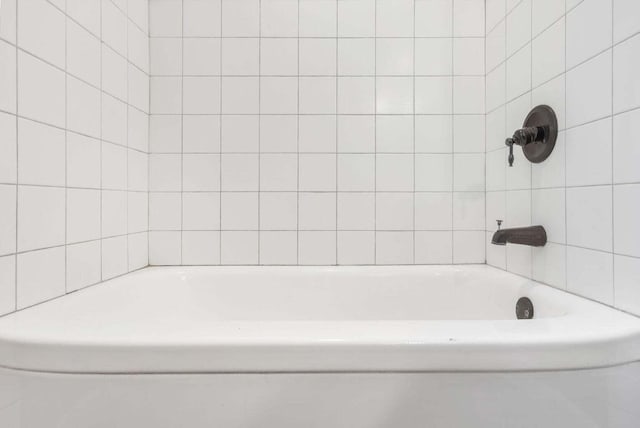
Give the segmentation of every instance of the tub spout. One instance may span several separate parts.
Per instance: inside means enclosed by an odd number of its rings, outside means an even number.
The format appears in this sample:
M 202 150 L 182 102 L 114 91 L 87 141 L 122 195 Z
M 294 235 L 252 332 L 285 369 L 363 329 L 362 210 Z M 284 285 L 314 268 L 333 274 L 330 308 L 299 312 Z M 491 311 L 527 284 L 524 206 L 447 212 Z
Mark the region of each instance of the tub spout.
M 547 241 L 547 237 L 546 232 L 543 226 L 532 226 L 528 227 L 501 229 L 495 232 L 492 239 L 492 244 L 497 245 L 505 245 L 508 243 L 525 245 L 537 247 L 540 247 L 545 245 Z

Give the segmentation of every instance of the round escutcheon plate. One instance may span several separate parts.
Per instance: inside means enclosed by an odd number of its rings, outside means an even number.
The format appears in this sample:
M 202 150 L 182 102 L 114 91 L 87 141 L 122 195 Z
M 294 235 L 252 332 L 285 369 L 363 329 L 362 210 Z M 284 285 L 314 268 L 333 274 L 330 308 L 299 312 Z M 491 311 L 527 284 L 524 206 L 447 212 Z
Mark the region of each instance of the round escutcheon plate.
M 546 105 L 541 105 L 534 108 L 527 117 L 524 122 L 524 127 L 545 127 L 545 138 L 540 142 L 531 143 L 523 147 L 523 151 L 527 159 L 533 163 L 541 163 L 549 157 L 555 147 L 558 131 L 557 117 L 552 108 Z

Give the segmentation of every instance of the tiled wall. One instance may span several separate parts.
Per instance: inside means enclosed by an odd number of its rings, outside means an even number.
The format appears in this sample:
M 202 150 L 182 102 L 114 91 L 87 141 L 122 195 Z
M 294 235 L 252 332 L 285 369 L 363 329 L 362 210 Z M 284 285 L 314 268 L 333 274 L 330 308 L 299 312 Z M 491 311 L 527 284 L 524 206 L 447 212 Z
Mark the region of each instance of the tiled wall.
M 484 0 L 151 0 L 150 264 L 415 264 L 484 262 L 485 165 L 484 116 Z
M 640 140 L 637 134 L 640 112 L 640 2 L 633 0 L 566 0 L 487 0 L 486 80 L 487 134 L 487 263 L 640 315 Z M 508 168 L 504 140 L 518 128 L 531 107 L 540 104 L 550 104 L 558 114 L 561 130 L 555 151 L 545 163 L 532 166 L 517 148 L 514 168 Z M 506 227 L 539 224 L 546 226 L 550 243 L 540 250 L 519 246 L 496 247 L 489 244 L 496 219 L 504 219 Z
M 148 6 L 145 0 L 2 0 L 0 15 L 0 315 L 38 303 L 147 265 L 148 117 Z

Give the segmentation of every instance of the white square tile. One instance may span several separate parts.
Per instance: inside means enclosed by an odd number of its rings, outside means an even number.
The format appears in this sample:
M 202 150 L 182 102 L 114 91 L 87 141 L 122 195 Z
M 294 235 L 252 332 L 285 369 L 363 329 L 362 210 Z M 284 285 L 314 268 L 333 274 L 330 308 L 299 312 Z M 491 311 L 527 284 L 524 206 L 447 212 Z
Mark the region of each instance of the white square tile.
M 614 241 L 615 245 L 614 249 L 615 253 L 637 257 L 640 257 L 640 244 L 637 239 L 640 228 L 638 224 L 638 218 L 640 218 L 640 185 L 635 184 L 631 185 L 620 185 L 614 186 Z
M 376 6 L 376 36 L 381 37 L 412 37 L 414 33 L 414 0 L 378 0 Z
M 391 231 L 408 231 L 413 229 L 414 225 L 414 196 L 410 193 L 390 193 L 378 192 L 376 195 L 376 230 Z
M 571 292 L 607 304 L 613 304 L 613 254 L 579 248 L 569 246 L 567 249 L 567 289 Z
M 161 0 L 149 2 L 149 12 L 150 34 L 152 37 L 165 36 L 182 36 L 182 24 L 183 20 L 182 11 L 182 2 L 178 0 Z
M 101 136 L 102 140 L 111 142 L 122 145 L 127 145 L 127 136 L 131 129 L 127 124 L 128 118 L 127 112 L 129 109 L 125 103 L 115 98 L 108 95 L 103 92 L 102 101 L 102 112 L 101 117 L 102 134 Z M 149 125 L 145 123 L 147 129 Z M 146 113 L 145 118 L 146 121 Z
M 414 111 L 414 79 L 410 77 L 378 77 L 376 81 L 376 111 L 380 114 L 412 114 Z
M 298 143 L 298 117 L 291 115 L 263 115 L 260 119 L 260 148 L 263 153 L 268 152 L 296 152 Z
M 100 137 L 101 117 L 100 111 L 101 105 L 100 91 L 95 88 L 73 78 L 67 78 L 67 95 L 66 108 L 67 114 L 66 125 L 68 129 L 87 135 L 96 137 Z
M 353 39 L 347 38 L 338 38 L 337 51 L 338 49 L 337 60 L 338 73 L 341 77 L 350 75 L 357 76 L 374 75 L 376 71 L 376 44 L 374 39 L 366 38 L 357 38 Z
M 338 79 L 338 114 L 373 114 L 375 111 L 375 79 L 370 77 L 342 77 Z
M 485 42 L 486 42 L 485 51 L 486 64 L 485 65 L 487 71 L 492 70 L 505 60 L 506 52 L 506 24 L 504 20 L 499 23 L 496 26 L 486 37 Z M 497 1 L 505 1 L 503 0 L 494 0 Z
M 127 30 L 127 19 L 123 12 L 112 2 L 102 2 L 101 19 L 101 33 L 103 42 L 120 54 L 126 56 L 127 52 L 127 39 L 128 35 Z
M 613 179 L 615 183 L 627 183 L 640 181 L 640 171 L 638 167 L 640 160 L 640 147 L 634 143 L 638 120 L 640 120 L 640 110 L 635 110 L 627 113 L 615 116 L 613 120 L 613 124 L 614 128 L 613 133 Z
M 172 265 L 181 265 L 181 240 L 182 232 L 149 232 L 149 262 L 151 266 Z
M 299 195 L 299 230 L 309 230 L 324 231 L 336 229 L 336 193 L 319 193 L 301 192 Z
M 221 73 L 221 39 L 211 38 L 184 38 L 182 41 L 184 51 L 183 58 L 184 75 L 195 75 L 206 76 L 217 75 Z M 176 56 L 168 56 L 168 58 L 176 58 Z M 164 39 L 152 39 L 153 41 L 158 40 L 166 40 Z
M 103 188 L 117 190 L 125 190 L 127 186 L 127 149 L 116 145 L 104 142 L 102 145 L 102 166 L 101 170 L 102 174 L 102 180 L 101 184 Z
M 484 230 L 485 224 L 485 197 L 484 193 L 478 192 L 455 192 L 453 195 L 453 226 L 454 230 L 462 230 L 466 231 L 477 230 Z
M 453 112 L 457 114 L 484 114 L 485 110 L 485 81 L 484 77 L 455 77 L 453 80 Z M 443 107 L 446 104 L 442 103 Z
M 444 231 L 430 231 L 426 232 L 415 232 L 415 263 L 424 265 L 441 264 L 451 264 L 453 261 L 453 233 Z
M 65 236 L 65 190 L 61 188 L 46 187 L 18 186 L 18 243 L 17 247 L 19 252 L 55 246 L 64 244 Z
M 378 38 L 376 41 L 376 73 L 379 75 L 386 75 L 409 76 L 413 75 L 414 65 L 414 43 L 413 39 L 392 38 Z
M 436 76 L 451 75 L 453 72 L 453 51 L 451 38 L 423 38 L 421 39 L 415 39 L 415 71 L 416 75 L 427 76 L 431 75 Z M 427 3 L 424 1 L 420 2 L 420 4 Z
M 294 77 L 264 77 L 260 79 L 260 112 L 263 114 L 294 114 L 298 113 L 298 79 Z
M 585 0 L 579 5 L 567 13 L 566 23 L 567 39 L 567 67 L 571 68 L 592 57 L 611 46 L 612 42 L 613 32 L 612 25 L 613 21 L 612 16 L 612 0 Z
M 640 284 L 640 259 L 616 255 L 614 258 L 614 274 L 615 282 L 614 286 L 615 294 L 615 306 L 621 309 L 637 315 L 640 314 L 640 287 L 637 285 Z
M 260 194 L 260 230 L 297 230 L 298 218 L 298 197 L 296 193 L 290 192 L 269 192 Z
M 338 230 L 375 230 L 375 193 L 359 193 L 349 192 L 347 193 L 338 193 L 338 199 L 337 203 L 338 213 Z
M 640 4 L 634 0 L 615 0 L 613 11 L 614 18 L 613 25 L 613 41 L 616 43 L 640 31 Z
M 8 256 L 6 257 L 0 257 L 0 314 L 3 315 L 12 312 L 16 309 L 15 305 L 16 301 L 16 275 L 15 268 L 16 264 L 15 260 L 15 256 Z
M 375 37 L 375 18 L 376 0 L 347 0 L 345 1 L 338 1 L 338 37 Z
M 67 156 L 66 161 L 67 175 L 66 182 L 69 187 L 100 188 L 101 180 L 101 145 L 100 141 L 72 133 L 67 133 Z
M 182 265 L 215 265 L 220 263 L 220 232 L 215 231 L 185 231 L 182 235 Z
M 100 85 L 101 59 L 101 55 L 100 40 L 92 34 L 71 20 L 67 20 L 67 27 L 66 45 L 67 53 L 66 66 L 69 73 L 86 81 L 96 86 Z
M 258 243 L 259 239 L 259 232 L 247 232 L 240 231 L 236 232 L 222 232 L 221 237 L 222 252 L 221 255 L 221 263 L 224 265 L 254 265 L 258 263 L 259 253 Z
M 18 89 L 19 115 L 60 127 L 65 127 L 65 76 L 63 72 L 23 52 L 18 52 Z
M 65 247 L 58 247 L 56 248 L 30 252 L 18 255 L 17 264 L 17 309 L 22 309 L 65 294 Z
M 261 93 L 260 80 L 256 77 L 224 77 L 222 80 L 222 113 L 227 114 L 256 114 L 260 112 L 260 99 Z M 266 113 L 263 108 L 262 113 Z
M 415 156 L 415 191 L 453 191 L 453 156 L 449 154 L 423 154 Z
M 577 186 L 610 184 L 612 177 L 612 118 L 608 118 L 571 129 L 566 132 L 566 178 L 568 186 Z
M 612 66 L 611 49 L 568 72 L 566 81 L 567 89 L 567 127 L 571 127 L 611 115 L 612 103 L 612 89 L 611 80 Z
M 417 115 L 415 118 L 415 149 L 416 153 L 451 153 L 453 150 L 453 133 L 452 116 L 442 115 Z
M 68 291 L 74 291 L 97 283 L 101 281 L 101 244 L 99 240 L 89 242 L 66 246 L 66 279 Z
M 565 1 L 549 0 L 532 0 L 532 35 L 537 35 L 547 28 L 562 16 L 565 12 Z
M 363 153 L 374 152 L 376 141 L 375 119 L 373 115 L 350 116 L 342 115 L 338 117 L 338 129 L 337 133 L 338 145 L 338 152 Z
M 19 137 L 18 152 L 19 160 L 18 179 L 21 184 L 65 186 L 65 132 L 59 129 L 28 120 L 18 119 L 18 133 Z
M 99 190 L 79 189 L 68 189 L 66 197 L 66 243 L 72 243 L 99 239 L 101 235 L 101 199 Z
M 416 230 L 426 230 L 430 231 L 439 230 L 452 230 L 453 226 L 453 204 L 452 193 L 448 192 L 430 192 L 426 193 L 415 193 L 415 226 Z
M 299 0 L 299 37 L 335 37 L 337 33 L 337 2 L 334 0 Z
M 375 155 L 371 154 L 340 154 L 338 157 L 338 191 L 375 191 L 375 176 L 376 166 Z
M 508 58 L 510 56 L 531 40 L 531 0 L 525 0 L 518 3 L 516 7 L 506 16 L 506 54 Z
M 261 2 L 261 37 L 296 37 L 298 34 L 298 0 L 266 0 Z
M 291 154 L 263 154 L 260 158 L 260 191 L 296 191 L 298 183 L 298 164 L 297 155 Z
M 301 154 L 299 157 L 299 191 L 336 191 L 336 154 Z
M 0 37 L 10 42 L 15 44 L 16 40 L 17 33 L 16 29 L 17 25 L 17 0 L 4 0 L 3 12 L 0 16 Z
M 297 265 L 297 233 L 286 231 L 268 232 L 260 231 L 260 265 Z
M 376 232 L 376 264 L 383 265 L 397 265 L 412 264 L 414 259 L 413 255 L 414 247 L 413 232 Z
M 212 115 L 193 115 L 182 117 L 182 149 L 184 153 L 219 153 L 221 146 L 220 140 L 221 138 L 221 129 L 220 116 Z M 179 136 L 177 141 L 180 141 Z
M 128 84 L 127 79 L 127 75 L 128 65 L 126 59 L 103 43 L 102 48 L 102 90 L 112 96 L 124 101 L 127 96 L 127 88 Z
M 259 74 L 260 44 L 259 39 L 255 38 L 222 38 L 222 73 L 225 75 L 255 75 Z
M 216 191 L 220 190 L 220 165 L 221 161 L 219 155 L 211 154 L 185 154 L 183 157 L 183 180 L 182 191 Z
M 640 36 L 636 36 L 616 46 L 613 51 L 613 80 L 614 84 L 613 93 L 613 103 L 614 113 L 625 111 L 640 107 L 640 79 L 637 78 L 640 73 Z
M 413 130 L 414 132 L 414 116 L 409 116 L 395 115 L 387 116 L 379 115 L 376 120 L 376 148 L 378 153 L 412 153 L 414 145 Z
M 19 2 L 18 21 L 18 45 L 23 49 L 61 68 L 65 66 L 65 16 L 63 12 L 59 10 L 50 2 L 43 0 L 33 0 L 26 2 Z
M 125 191 L 102 191 L 102 200 L 101 204 L 102 214 L 102 237 L 105 238 L 127 234 L 127 195 Z
M 15 116 L 0 112 L 0 182 L 5 183 L 16 183 L 17 177 L 17 120 Z
M 174 192 L 170 193 L 165 192 L 161 193 L 150 193 L 149 198 L 149 226 L 150 230 L 166 231 L 171 230 L 180 230 L 183 228 L 182 213 L 182 197 L 180 193 Z
M 547 243 L 545 247 L 533 248 L 532 274 L 534 280 L 562 289 L 566 289 L 566 247 L 563 245 L 559 245 L 551 243 Z
M 414 156 L 402 154 L 378 154 L 376 157 L 376 191 L 414 191 Z
M 220 229 L 220 193 L 214 192 L 196 192 L 192 193 L 186 192 L 182 194 L 182 225 L 184 230 L 216 230 Z
M 327 153 L 336 152 L 336 116 L 332 115 L 302 115 L 298 117 L 299 135 L 298 150 L 302 153 Z
M 566 241 L 566 206 L 565 189 L 546 189 L 534 190 L 532 193 L 532 211 L 531 216 L 533 225 L 543 225 L 546 231 L 548 241 L 553 243 L 564 244 Z
M 559 75 L 565 71 L 565 45 L 564 41 L 565 33 L 565 22 L 563 18 L 547 29 L 538 37 L 532 41 L 532 57 L 531 61 L 532 71 L 532 83 L 535 88 L 544 82 Z
M 481 0 L 455 0 L 453 3 L 453 35 L 457 37 L 481 37 L 485 35 L 485 24 L 484 19 L 478 19 L 485 15 L 485 2 Z
M 336 114 L 336 77 L 299 77 L 299 112 L 302 114 Z
M 597 187 L 568 188 L 566 196 L 567 214 L 567 244 L 603 251 L 612 251 L 612 240 L 613 236 L 612 225 L 613 218 L 612 207 L 612 186 L 599 186 Z
M 255 153 L 259 152 L 260 117 L 257 115 L 240 115 L 234 116 L 225 114 L 222 118 L 222 153 Z
M 230 192 L 222 193 L 222 211 L 221 224 L 222 230 L 257 230 L 258 226 L 258 192 L 244 192 L 240 193 Z
M 451 114 L 453 109 L 452 96 L 452 88 L 453 82 L 450 77 L 419 77 L 415 79 L 415 114 Z
M 260 26 L 260 0 L 238 0 L 236 1 L 222 1 L 222 37 L 258 37 Z
M 220 113 L 221 82 L 219 77 L 185 77 L 183 80 L 183 98 L 184 102 L 183 109 L 183 114 L 215 114 Z
M 300 75 L 328 76 L 333 76 L 336 74 L 337 60 L 337 42 L 333 39 L 299 39 L 299 71 Z
M 260 74 L 264 76 L 266 75 L 281 76 L 298 75 L 298 40 L 291 38 L 263 38 L 260 42 Z
M 457 154 L 453 156 L 454 180 L 454 191 L 485 191 L 485 158 L 484 154 Z
M 453 264 L 471 264 L 486 263 L 485 249 L 485 233 L 478 231 L 453 231 Z
M 182 191 L 182 164 L 180 155 L 172 154 L 151 154 L 149 159 L 150 169 L 150 181 L 149 185 L 151 191 Z
M 182 79 L 175 77 L 152 77 L 150 80 L 150 110 L 152 114 L 182 114 Z
M 189 37 L 219 37 L 221 34 L 221 4 L 222 0 L 183 0 L 183 23 L 184 27 L 183 31 L 183 35 Z M 225 16 L 225 19 L 234 19 L 235 15 L 231 14 L 231 16 Z M 246 1 L 239 1 L 233 3 L 250 3 Z M 230 12 L 227 8 L 226 12 Z
M 221 159 L 222 179 L 222 185 L 221 189 L 224 191 L 257 191 L 259 188 L 259 156 L 256 154 L 224 154 Z
M 451 37 L 453 34 L 453 0 L 415 0 L 415 33 L 416 37 Z
M 4 255 L 16 252 L 16 186 L 12 185 L 0 185 L 0 255 Z
M 375 264 L 375 232 L 359 231 L 345 231 L 343 232 L 338 232 L 337 241 L 337 263 L 340 265 L 371 265 Z
M 485 50 L 485 40 L 482 38 L 457 38 L 453 40 L 453 71 L 455 75 L 483 75 L 485 71 L 484 63 L 485 59 L 484 48 Z
M 298 242 L 298 263 L 301 265 L 335 265 L 337 261 L 336 250 L 336 232 L 305 231 L 299 233 Z
M 457 115 L 453 117 L 454 125 L 453 123 L 454 153 L 482 153 L 485 149 L 485 116 L 479 115 Z

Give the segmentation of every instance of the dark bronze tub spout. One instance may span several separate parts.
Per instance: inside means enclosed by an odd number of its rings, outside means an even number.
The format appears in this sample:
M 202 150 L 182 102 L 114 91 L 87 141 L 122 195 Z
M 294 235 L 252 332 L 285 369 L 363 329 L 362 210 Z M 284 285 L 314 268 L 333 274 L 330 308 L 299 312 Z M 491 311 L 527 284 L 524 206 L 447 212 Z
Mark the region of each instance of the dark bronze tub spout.
M 494 233 L 492 240 L 492 244 L 497 245 L 505 245 L 508 243 L 526 245 L 536 247 L 546 246 L 547 238 L 546 232 L 543 226 L 532 226 L 526 227 L 504 229 L 500 229 Z

